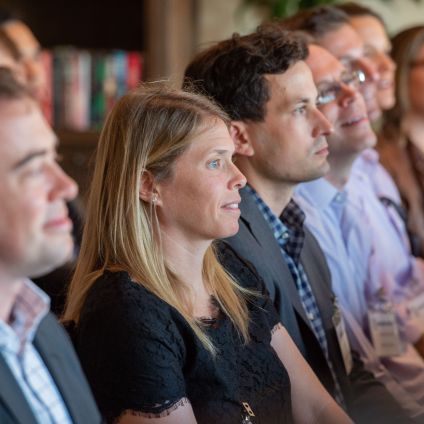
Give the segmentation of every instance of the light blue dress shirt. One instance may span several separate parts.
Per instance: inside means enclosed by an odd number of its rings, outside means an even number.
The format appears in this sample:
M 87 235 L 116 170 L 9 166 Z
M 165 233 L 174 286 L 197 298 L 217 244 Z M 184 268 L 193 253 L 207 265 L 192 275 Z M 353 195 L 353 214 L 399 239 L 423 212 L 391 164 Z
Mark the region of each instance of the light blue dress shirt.
M 353 348 L 359 352 L 366 366 L 389 390 L 411 416 L 424 414 L 424 362 L 409 342 L 403 355 L 385 359 L 378 358 L 368 335 L 367 309 L 381 288 L 382 284 L 375 269 L 369 266 L 371 260 L 375 260 L 376 253 L 374 247 L 372 225 L 368 215 L 369 211 L 364 203 L 370 201 L 369 197 L 377 201 L 374 191 L 365 190 L 367 183 L 370 188 L 370 181 L 361 181 L 361 186 L 357 188 L 353 196 L 350 189 L 339 191 L 326 180 L 322 178 L 312 182 L 300 184 L 296 191 L 295 199 L 306 214 L 306 224 L 318 240 L 326 256 L 332 276 L 333 289 L 338 297 L 346 323 L 349 340 Z M 376 219 L 379 219 L 384 211 L 380 211 Z
M 370 151 L 366 151 L 358 160 L 354 166 L 346 188 L 350 201 L 357 209 L 361 218 L 360 225 L 356 225 L 354 230 L 359 238 L 371 237 L 372 253 L 368 259 L 368 275 L 365 284 L 367 288 L 382 286 L 388 297 L 394 305 L 399 320 L 401 332 L 407 341 L 414 343 L 421 337 L 422 331 L 419 325 L 408 311 L 408 301 L 423 293 L 424 293 L 424 274 L 421 260 L 414 257 L 411 253 L 409 241 L 404 222 L 394 208 L 385 206 L 377 196 L 385 195 L 396 201 L 396 191 L 390 183 L 390 177 L 381 166 L 378 161 L 378 156 L 370 156 Z M 361 225 L 366 219 L 367 225 Z

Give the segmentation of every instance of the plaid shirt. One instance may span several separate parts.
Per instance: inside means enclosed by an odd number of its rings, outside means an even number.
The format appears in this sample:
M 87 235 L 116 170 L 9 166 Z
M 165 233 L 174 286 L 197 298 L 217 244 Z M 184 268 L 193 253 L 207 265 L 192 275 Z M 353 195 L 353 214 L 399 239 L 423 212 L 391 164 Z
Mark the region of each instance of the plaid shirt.
M 268 206 L 260 197 L 253 188 L 247 185 L 246 190 L 254 199 L 256 204 L 273 232 L 275 238 L 279 245 L 283 257 L 288 266 L 296 285 L 302 305 L 308 318 L 310 325 L 316 337 L 327 360 L 335 385 L 335 398 L 340 405 L 345 407 L 343 396 L 333 365 L 329 357 L 328 346 L 325 332 L 321 316 L 311 287 L 306 274 L 300 260 L 300 256 L 303 246 L 305 234 L 303 227 L 305 216 L 303 212 L 293 199 L 291 200 L 284 210 L 280 218 L 276 217 Z
M 4 358 L 23 393 L 38 423 L 43 424 L 71 424 L 72 422 L 67 409 L 58 389 L 55 384 L 53 379 L 39 354 L 32 343 L 39 324 L 49 309 L 49 297 L 31 282 L 26 279 L 16 297 L 11 312 L 10 324 L 0 320 L 0 353 Z

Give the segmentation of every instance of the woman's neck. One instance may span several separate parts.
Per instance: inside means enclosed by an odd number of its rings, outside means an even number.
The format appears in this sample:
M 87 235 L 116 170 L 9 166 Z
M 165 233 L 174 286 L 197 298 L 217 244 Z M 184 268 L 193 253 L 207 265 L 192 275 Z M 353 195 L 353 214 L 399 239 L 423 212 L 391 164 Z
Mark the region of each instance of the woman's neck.
M 191 241 L 172 235 L 168 232 L 162 231 L 161 236 L 163 249 L 167 264 L 180 281 L 185 284 L 190 288 L 192 301 L 193 313 L 194 317 L 202 316 L 206 316 L 208 312 L 208 306 L 210 302 L 210 294 L 207 289 L 203 275 L 203 263 L 205 254 L 211 242 L 200 241 L 196 242 Z

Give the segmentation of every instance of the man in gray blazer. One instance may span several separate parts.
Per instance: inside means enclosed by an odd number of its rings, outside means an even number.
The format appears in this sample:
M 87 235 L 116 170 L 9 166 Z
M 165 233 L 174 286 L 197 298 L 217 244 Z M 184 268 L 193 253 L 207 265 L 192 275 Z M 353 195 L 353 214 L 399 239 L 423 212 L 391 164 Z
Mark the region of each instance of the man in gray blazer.
M 0 67 L 0 304 L 0 420 L 1 424 L 18 423 L 26 424 L 47 423 L 99 423 L 101 419 L 89 388 L 70 342 L 63 329 L 49 312 L 49 297 L 28 279 L 49 271 L 65 262 L 72 255 L 73 243 L 70 223 L 65 202 L 74 198 L 77 193 L 77 185 L 63 171 L 56 161 L 56 138 L 44 120 L 36 103 L 24 88 L 15 81 L 9 70 Z
M 304 214 L 292 199 L 293 190 L 298 183 L 319 178 L 329 170 L 326 136 L 332 131 L 331 125 L 316 107 L 317 92 L 309 69 L 305 62 L 307 51 L 306 43 L 294 35 L 268 25 L 250 35 L 242 37 L 236 35 L 198 54 L 186 69 L 185 88 L 195 89 L 215 99 L 228 113 L 232 121 L 230 130 L 236 146 L 236 163 L 247 178 L 248 184 L 240 193 L 242 197 L 240 227 L 239 233 L 226 241 L 243 257 L 253 264 L 264 281 L 279 312 L 283 324 L 324 386 L 358 423 L 383 422 L 387 423 L 410 422 L 386 390 L 371 374 L 366 372 L 358 356 L 349 349 L 344 332 L 336 299 L 332 291 L 330 274 L 322 251 L 312 234 L 303 226 Z

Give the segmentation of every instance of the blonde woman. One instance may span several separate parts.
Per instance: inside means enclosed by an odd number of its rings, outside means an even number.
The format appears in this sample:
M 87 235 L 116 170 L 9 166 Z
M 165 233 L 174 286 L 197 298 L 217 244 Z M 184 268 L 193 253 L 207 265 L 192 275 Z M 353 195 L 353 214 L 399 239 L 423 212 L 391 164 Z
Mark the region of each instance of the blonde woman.
M 201 96 L 171 90 L 153 83 L 124 96 L 111 113 L 101 134 L 88 209 L 88 215 L 78 265 L 71 285 L 64 319 L 74 321 L 76 326 L 76 346 L 101 410 L 108 421 L 128 424 L 157 423 L 350 423 L 349 419 L 322 387 L 299 353 L 279 321 L 254 272 L 249 266 L 240 267 L 239 284 L 227 274 L 217 260 L 212 244 L 214 239 L 230 236 L 237 232 L 240 200 L 238 190 L 245 185 L 245 178 L 232 162 L 234 147 L 228 131 L 228 119 L 221 110 Z M 230 249 L 224 250 L 222 261 L 241 261 Z

